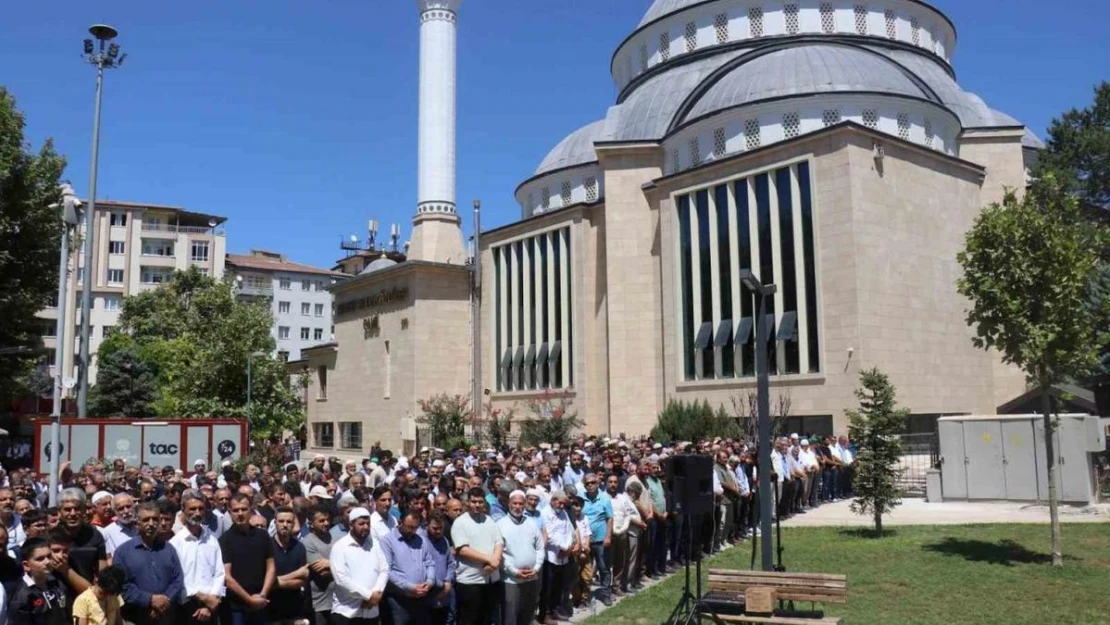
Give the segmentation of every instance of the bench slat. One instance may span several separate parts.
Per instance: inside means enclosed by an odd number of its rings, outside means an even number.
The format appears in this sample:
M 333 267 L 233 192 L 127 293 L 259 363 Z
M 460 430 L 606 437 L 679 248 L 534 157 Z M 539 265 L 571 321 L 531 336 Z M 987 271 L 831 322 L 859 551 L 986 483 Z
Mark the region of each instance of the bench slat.
M 819 619 L 747 615 L 719 615 L 720 620 L 727 622 L 772 624 L 783 625 L 842 625 L 843 619 L 839 617 L 827 617 Z
M 841 591 L 829 592 L 816 589 L 796 588 L 778 588 L 774 590 L 777 596 L 782 597 L 789 595 L 795 595 L 804 594 L 809 596 L 824 597 L 831 599 L 846 598 L 849 594 L 845 591 Z M 738 589 L 726 587 L 715 587 L 711 586 L 708 591 L 719 594 L 729 594 L 737 596 L 743 596 L 747 589 Z
M 770 571 L 744 570 L 709 568 L 709 575 L 742 576 L 764 577 L 779 578 L 791 578 L 821 580 L 842 581 L 847 581 L 847 575 L 810 573 L 797 573 Z
M 846 581 L 816 580 L 791 579 L 779 578 L 775 579 L 757 578 L 745 576 L 724 576 L 710 575 L 708 579 L 710 584 L 723 584 L 753 586 L 782 587 L 806 587 L 840 589 L 848 588 Z

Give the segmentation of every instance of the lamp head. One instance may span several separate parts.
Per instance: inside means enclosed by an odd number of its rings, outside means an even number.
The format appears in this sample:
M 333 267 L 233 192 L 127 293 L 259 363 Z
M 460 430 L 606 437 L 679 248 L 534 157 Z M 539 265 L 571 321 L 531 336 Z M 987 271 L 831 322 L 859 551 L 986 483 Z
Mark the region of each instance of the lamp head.
M 108 41 L 118 36 L 118 31 L 111 26 L 104 24 L 95 24 L 90 26 L 89 31 L 97 40 L 104 41 Z

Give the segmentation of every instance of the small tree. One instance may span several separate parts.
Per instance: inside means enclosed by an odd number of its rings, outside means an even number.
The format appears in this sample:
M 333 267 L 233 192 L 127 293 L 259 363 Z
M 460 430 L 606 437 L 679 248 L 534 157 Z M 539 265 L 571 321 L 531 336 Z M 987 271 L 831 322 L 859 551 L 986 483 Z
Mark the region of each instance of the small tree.
M 758 441 L 758 394 L 753 391 L 742 396 L 736 395 L 730 397 L 733 415 L 738 420 L 740 435 L 747 437 L 747 441 Z M 790 393 L 778 393 L 774 402 L 770 402 L 769 407 L 772 439 L 783 435 L 792 407 L 792 399 Z
M 1096 367 L 1110 330 L 1110 290 L 1098 294 L 1100 265 L 1110 245 L 1106 230 L 1085 218 L 1075 197 L 1061 189 L 1051 173 L 1046 173 L 1020 201 L 1013 192 L 1007 193 L 1002 203 L 985 207 L 966 237 L 965 250 L 957 256 L 963 271 L 957 290 L 971 301 L 966 321 L 975 328 L 974 344 L 982 349 L 997 349 L 1003 361 L 1021 368 L 1029 380 L 1041 388 L 1045 438 L 1052 557 L 1054 565 L 1062 565 L 1053 438 L 1055 423 L 1051 415 L 1050 390 L 1053 385 L 1069 379 L 1081 378 Z
M 134 418 L 154 417 L 154 401 L 156 397 L 156 376 L 154 367 L 140 356 L 138 352 L 129 346 L 109 352 L 102 357 L 98 368 L 96 385 L 93 389 L 92 412 L 99 416 L 120 416 Z
M 453 449 L 460 445 L 465 446 L 465 428 L 467 420 L 471 413 L 468 398 L 462 395 L 450 395 L 442 393 L 427 399 L 419 400 L 418 405 L 423 413 L 418 422 L 427 425 L 431 430 L 432 440 L 435 445 L 440 446 L 447 450 Z
M 546 390 L 541 398 L 529 401 L 528 407 L 533 416 L 521 423 L 520 444 L 527 446 L 537 446 L 543 443 L 559 444 L 563 446 L 569 444 L 574 433 L 584 425 L 575 411 L 571 409 L 569 394 L 565 391 L 556 394 Z
M 484 423 L 480 424 L 485 427 L 485 434 L 487 435 L 490 446 L 499 450 L 507 446 L 513 422 L 515 418 L 516 406 L 511 406 L 505 409 L 494 409 L 491 401 L 483 404 Z
M 847 411 L 850 422 L 849 433 L 857 448 L 853 486 L 856 496 L 850 507 L 855 514 L 873 514 L 876 533 L 882 534 L 882 516 L 901 503 L 901 492 L 896 483 L 901 472 L 897 467 L 902 454 L 901 439 L 899 435 L 903 432 L 908 411 L 897 407 L 895 389 L 886 375 L 876 368 L 861 372 L 861 387 L 856 389 L 855 394 L 860 402 L 860 409 Z

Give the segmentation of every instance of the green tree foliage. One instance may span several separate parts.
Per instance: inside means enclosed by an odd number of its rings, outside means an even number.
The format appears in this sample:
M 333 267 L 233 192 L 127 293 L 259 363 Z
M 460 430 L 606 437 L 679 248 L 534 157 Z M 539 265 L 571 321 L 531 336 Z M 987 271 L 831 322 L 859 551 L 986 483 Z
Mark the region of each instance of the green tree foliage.
M 727 413 L 722 406 L 715 410 L 705 401 L 688 403 L 672 399 L 658 416 L 656 425 L 650 434 L 657 441 L 696 441 L 704 438 L 723 437 L 737 438 L 743 435 L 743 429 L 738 418 Z
M 437 446 L 449 451 L 470 446 L 465 434 L 465 429 L 467 422 L 471 415 L 469 398 L 462 395 L 451 395 L 442 393 L 427 399 L 418 400 L 418 406 L 423 414 L 418 418 L 418 422 L 429 427 L 433 443 Z
M 499 450 L 509 445 L 509 438 L 516 413 L 516 405 L 503 409 L 495 409 L 490 401 L 483 405 L 485 437 L 491 447 Z
M 35 317 L 57 291 L 59 247 L 62 228 L 59 210 L 50 206 L 61 202 L 59 183 L 65 164 L 65 159 L 56 153 L 51 140 L 47 139 L 37 153 L 30 152 L 24 137 L 25 120 L 8 90 L 0 88 L 0 286 L 0 346 L 10 353 L 0 354 L 0 398 L 8 398 L 19 389 L 19 379 L 30 372 L 35 362 L 42 359 L 42 329 L 44 321 Z
M 92 412 L 99 416 L 119 416 L 135 418 L 154 417 L 154 402 L 156 394 L 156 377 L 154 367 L 140 356 L 132 346 L 126 346 L 112 351 L 100 358 L 98 366 L 97 384 L 92 388 Z
M 567 445 L 577 431 L 584 425 L 576 411 L 571 408 L 570 394 L 565 391 L 553 392 L 547 389 L 540 398 L 529 401 L 528 408 L 532 414 L 531 418 L 522 421 L 520 433 L 520 443 L 524 446 L 537 446 L 544 443 Z
M 857 448 L 853 486 L 855 496 L 850 509 L 857 514 L 872 514 L 876 532 L 882 536 L 882 516 L 901 504 L 901 493 L 897 485 L 900 470 L 898 466 L 902 453 L 901 438 L 909 410 L 897 408 L 896 391 L 888 377 L 876 367 L 860 373 L 861 386 L 854 392 L 860 403 L 860 409 L 847 411 L 849 419 L 849 433 Z
M 1092 204 L 1104 207 L 1110 206 L 1110 82 L 1104 81 L 1095 88 L 1094 102 L 1087 108 L 1070 110 L 1052 121 L 1049 127 L 1046 148 L 1039 156 L 1035 174 L 1039 178 L 1051 172 L 1067 191 Z
M 1099 291 L 1102 256 L 1110 246 L 1107 230 L 1085 217 L 1076 198 L 1061 187 L 1050 172 L 1032 186 L 1022 200 L 1009 192 L 1002 203 L 986 207 L 966 236 L 965 250 L 957 257 L 964 273 L 958 283 L 959 292 L 971 301 L 966 321 L 975 328 L 974 345 L 998 351 L 1004 361 L 1023 369 L 1029 380 L 1045 389 L 1065 380 L 1082 378 L 1096 368 L 1104 345 L 1110 341 L 1110 290 Z M 1052 432 L 1054 428 L 1045 392 L 1042 411 L 1045 423 L 1053 563 L 1061 564 Z
M 215 280 L 191 267 L 155 289 L 125 299 L 117 333 L 102 343 L 98 353 L 102 361 L 118 350 L 128 348 L 134 352 L 138 361 L 150 366 L 156 377 L 155 415 L 161 417 L 226 417 L 246 415 L 250 418 L 253 436 L 269 436 L 300 427 L 304 417 L 299 385 L 290 383 L 284 364 L 270 357 L 275 345 L 270 333 L 273 318 L 266 304 L 238 301 L 229 282 Z M 248 357 L 251 361 L 251 405 L 249 411 L 246 403 Z

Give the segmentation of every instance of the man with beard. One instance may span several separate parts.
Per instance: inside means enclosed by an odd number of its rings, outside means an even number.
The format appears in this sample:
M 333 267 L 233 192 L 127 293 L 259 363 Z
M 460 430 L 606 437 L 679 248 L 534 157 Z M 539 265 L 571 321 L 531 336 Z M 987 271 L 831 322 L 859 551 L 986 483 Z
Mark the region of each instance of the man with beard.
M 273 538 L 273 549 L 276 579 L 276 587 L 269 595 L 268 619 L 271 625 L 291 625 L 302 618 L 304 605 L 304 587 L 309 575 L 305 546 L 298 540 L 296 528 L 297 524 L 296 512 L 291 507 L 282 507 L 277 510 L 275 521 L 275 534 Z
M 449 542 L 454 545 L 451 535 L 451 530 L 455 521 L 464 513 L 464 505 L 461 499 L 453 498 L 446 503 L 445 510 L 446 522 L 445 531 L 445 535 Z
M 182 569 L 175 550 L 159 538 L 159 511 L 156 505 L 148 502 L 140 505 L 138 515 L 139 537 L 130 540 L 119 547 L 114 557 L 114 564 L 124 570 L 125 580 L 122 595 L 124 603 L 121 613 L 125 620 L 136 625 L 168 625 L 174 623 L 175 614 L 174 606 L 184 589 Z
M 139 535 L 139 531 L 135 524 L 135 501 L 128 493 L 120 493 L 112 497 L 112 507 L 117 518 L 103 529 L 106 553 L 109 559 L 122 544 Z
M 436 575 L 434 562 L 425 538 L 419 534 L 423 518 L 421 514 L 411 509 L 406 512 L 397 527 L 379 541 L 382 554 L 389 566 L 389 579 L 386 590 L 386 601 L 391 622 L 395 625 L 420 625 L 428 622 L 430 605 L 429 596 L 433 592 Z
M 393 501 L 393 492 L 389 486 L 382 485 L 375 488 L 372 496 L 374 504 L 374 512 L 371 517 L 371 533 L 375 541 L 379 541 L 395 528 L 397 523 L 391 512 Z
M 333 625 L 377 625 L 379 616 L 379 605 L 389 578 L 389 566 L 375 541 L 366 540 L 370 537 L 370 511 L 361 507 L 356 507 L 349 512 L 350 533 L 337 541 L 332 548 L 331 570 L 335 581 L 332 609 Z
M 502 625 L 530 625 L 535 615 L 540 592 L 540 576 L 545 554 L 545 545 L 538 525 L 524 514 L 526 495 L 523 491 L 515 490 L 509 494 L 509 513 L 496 524 L 503 539 L 503 547 L 505 580 L 503 586 L 502 613 Z
M 24 541 L 26 537 L 21 521 L 20 515 L 15 512 L 15 496 L 14 491 L 10 488 L 4 487 L 0 489 L 0 519 L 7 531 L 9 538 L 9 544 L 14 547 L 19 547 Z
M 451 534 L 457 557 L 456 592 L 458 599 L 458 622 L 462 625 L 487 625 L 490 617 L 497 608 L 497 583 L 500 579 L 499 571 L 502 563 L 503 540 L 499 529 L 486 513 L 486 500 L 482 488 L 472 488 L 468 494 L 469 513 L 457 518 L 452 527 Z
M 91 585 L 95 573 L 107 566 L 107 558 L 105 540 L 101 532 L 87 523 L 85 509 L 85 493 L 77 488 L 68 488 L 59 493 L 59 525 L 69 537 L 70 541 L 66 567 L 55 571 L 55 576 L 59 578 L 67 588 L 67 593 L 70 600 L 74 599 Z
M 250 526 L 251 510 L 251 498 L 240 493 L 233 496 L 230 505 L 233 527 L 219 539 L 225 568 L 225 583 L 229 591 L 226 611 L 228 620 L 220 618 L 222 622 L 232 625 L 262 625 L 266 622 L 265 610 L 269 602 L 267 598 L 275 581 L 275 566 L 271 539 L 265 530 Z
M 222 554 L 217 538 L 204 524 L 207 507 L 205 502 L 194 490 L 187 490 L 182 497 L 182 512 L 184 527 L 169 542 L 177 554 L 182 568 L 184 591 L 182 604 L 178 609 L 177 624 L 182 625 L 212 622 L 218 613 L 218 609 L 226 593 L 224 568 Z
M 310 533 L 302 540 L 310 573 L 309 580 L 314 617 L 312 625 L 329 625 L 332 605 L 334 580 L 331 573 L 330 560 L 333 543 L 338 541 L 331 531 L 331 514 L 327 509 L 318 507 L 310 511 L 309 518 Z
M 425 531 L 431 556 L 435 566 L 435 576 L 430 613 L 430 622 L 434 625 L 442 625 L 455 622 L 455 597 L 454 588 L 456 565 L 452 549 L 448 540 L 444 534 L 447 522 L 446 514 L 434 509 L 429 514 Z

